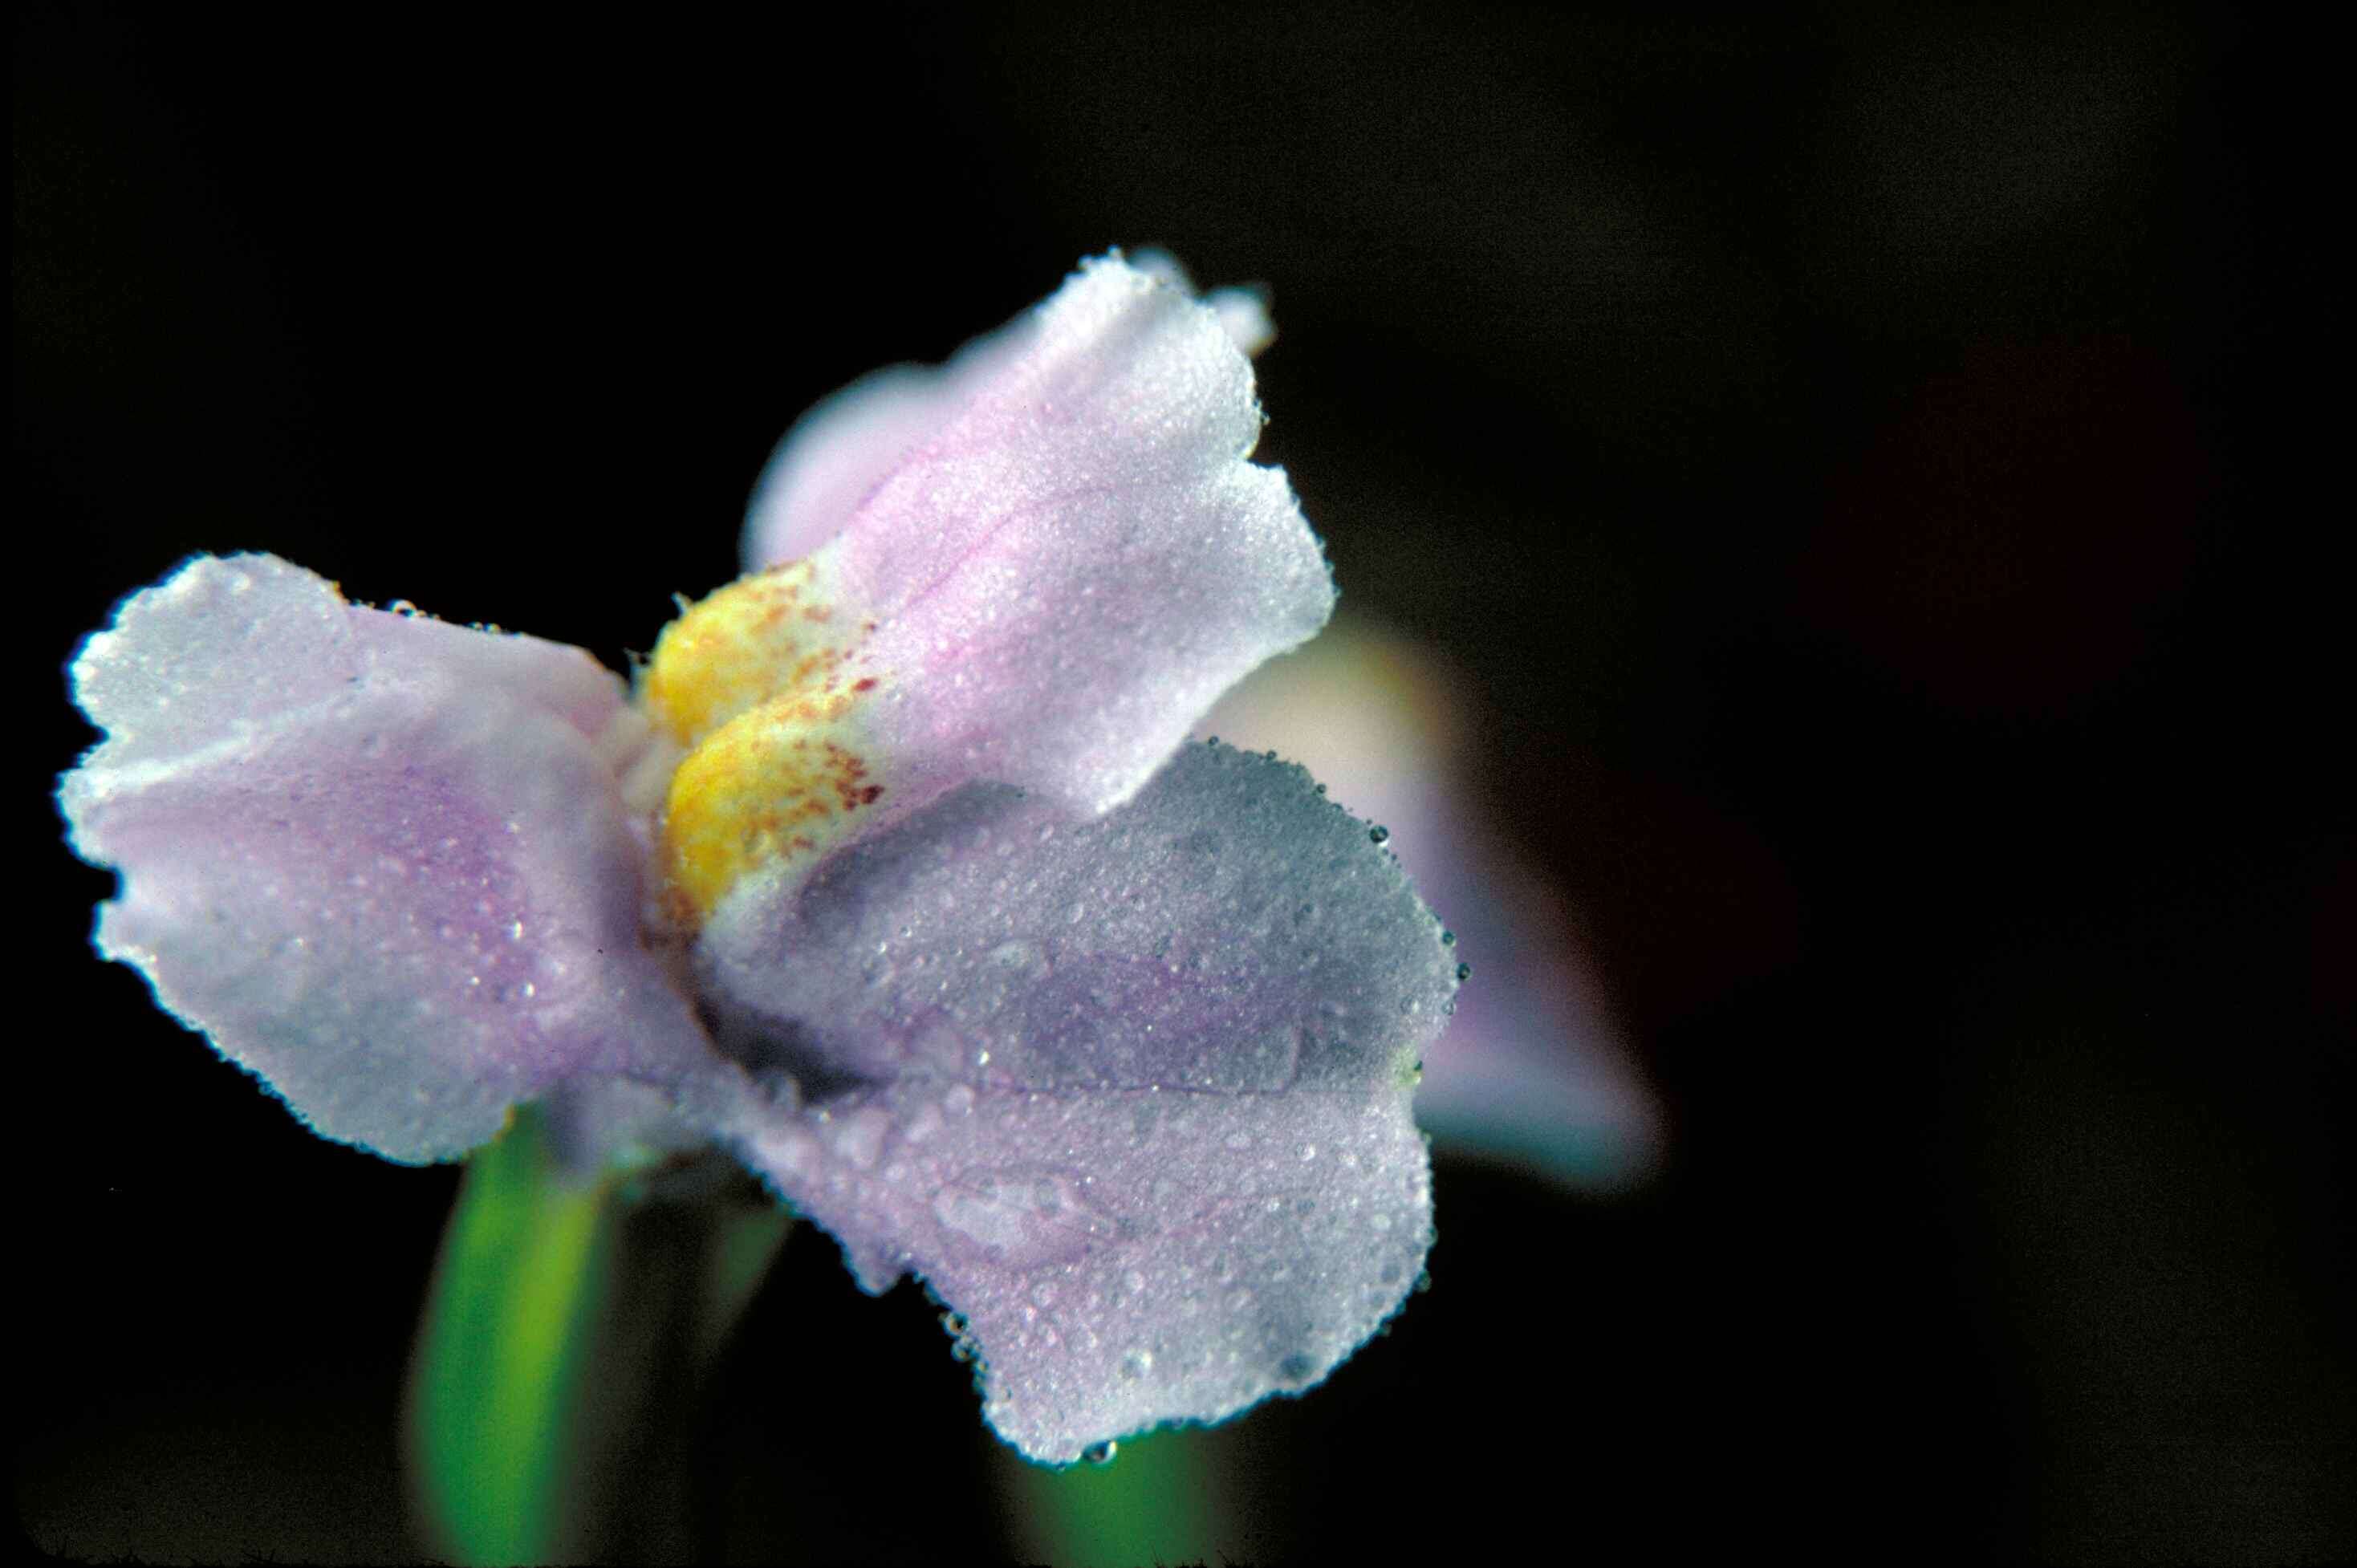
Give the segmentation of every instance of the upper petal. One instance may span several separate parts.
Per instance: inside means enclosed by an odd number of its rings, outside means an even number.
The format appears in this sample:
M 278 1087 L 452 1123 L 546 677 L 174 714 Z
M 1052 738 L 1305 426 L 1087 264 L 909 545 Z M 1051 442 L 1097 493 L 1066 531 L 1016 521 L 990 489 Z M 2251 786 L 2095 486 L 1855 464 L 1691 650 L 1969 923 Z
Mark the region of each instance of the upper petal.
M 807 556 L 841 532 L 868 496 L 923 444 L 946 425 L 996 362 L 1022 346 L 1022 335 L 1011 328 L 971 342 L 942 366 L 896 365 L 871 372 L 821 401 L 800 418 L 780 443 L 756 484 L 748 508 L 742 545 L 744 569 L 752 573 Z
M 726 1113 L 748 1158 L 837 1237 L 871 1290 L 911 1268 L 966 1319 L 985 1366 L 986 1412 L 998 1432 L 1037 1458 L 1068 1462 L 1091 1444 L 1163 1421 L 1211 1420 L 1318 1380 L 1398 1306 L 1418 1274 L 1431 1230 L 1426 1156 L 1408 1114 L 1416 1058 L 1440 1028 L 1455 986 L 1454 958 L 1392 858 L 1294 768 L 1223 748 L 1189 746 L 1127 807 L 1078 824 L 1039 800 L 999 787 L 973 786 L 835 856 L 796 895 L 761 909 L 739 899 L 706 928 L 699 950 L 727 1045 L 762 1078 L 774 1068 L 811 1092 L 748 1093 Z
M 577 650 L 348 606 L 324 579 L 266 556 L 194 559 L 169 579 L 124 601 L 112 629 L 91 638 L 73 667 L 78 697 L 109 737 L 61 782 L 60 800 L 81 854 L 122 871 L 121 896 L 101 911 L 100 950 L 145 972 L 161 1004 L 272 1087 L 321 1133 L 407 1162 L 454 1157 L 495 1134 L 510 1105 L 586 1072 L 663 1082 L 697 1069 L 709 1047 L 662 961 L 639 941 L 640 857 L 615 785 L 614 752 L 631 726 L 619 681 Z
M 840 532 L 868 496 L 920 446 L 943 429 L 996 374 L 1031 348 L 1028 313 L 1007 328 L 968 342 L 942 366 L 897 365 L 869 373 L 818 403 L 800 418 L 776 447 L 754 488 L 743 536 L 743 565 L 748 574 L 806 556 Z M 1202 297 L 1232 343 L 1246 356 L 1258 354 L 1275 336 L 1265 299 L 1255 289 L 1223 288 Z M 1176 258 L 1159 249 L 1139 252 L 1131 261 L 1135 271 L 1192 296 L 1195 288 Z
M 757 500 L 750 548 L 768 564 L 786 550 L 826 540 L 823 567 L 838 624 L 857 628 L 856 671 L 876 683 L 860 725 L 900 780 L 897 798 L 911 805 L 968 779 L 985 778 L 1041 789 L 1082 811 L 1099 813 L 1130 796 L 1168 756 L 1205 706 L 1254 664 L 1309 637 L 1329 614 L 1334 595 L 1322 554 L 1281 472 L 1248 462 L 1262 423 L 1248 363 L 1210 306 L 1116 256 L 1089 263 L 1048 303 L 937 373 L 894 371 L 851 389 L 789 440 Z

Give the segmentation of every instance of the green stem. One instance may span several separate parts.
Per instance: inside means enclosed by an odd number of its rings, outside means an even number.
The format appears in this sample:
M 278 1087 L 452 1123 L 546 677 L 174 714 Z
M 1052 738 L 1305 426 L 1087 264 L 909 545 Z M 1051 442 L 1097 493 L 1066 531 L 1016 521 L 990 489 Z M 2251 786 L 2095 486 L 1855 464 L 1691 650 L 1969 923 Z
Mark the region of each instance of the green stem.
M 1125 1564 L 1219 1563 L 1236 1544 L 1222 1536 L 1230 1513 L 1226 1494 L 1231 1480 L 1220 1454 L 1228 1434 L 1181 1428 L 1121 1442 L 1110 1464 L 1082 1464 L 1059 1470 L 1029 1464 L 1003 1445 L 994 1445 L 998 1491 L 1010 1501 L 1017 1554 L 1068 1568 L 1120 1568 Z
M 708 1169 L 647 1178 L 609 1170 L 587 1179 L 568 1174 L 554 1158 L 542 1118 L 529 1108 L 470 1162 L 443 1243 L 411 1373 L 405 1437 L 415 1512 L 435 1550 L 454 1563 L 489 1564 L 683 1560 L 692 1554 L 686 1455 L 693 1434 L 693 1397 L 784 1238 L 791 1221 L 739 1174 L 716 1180 Z

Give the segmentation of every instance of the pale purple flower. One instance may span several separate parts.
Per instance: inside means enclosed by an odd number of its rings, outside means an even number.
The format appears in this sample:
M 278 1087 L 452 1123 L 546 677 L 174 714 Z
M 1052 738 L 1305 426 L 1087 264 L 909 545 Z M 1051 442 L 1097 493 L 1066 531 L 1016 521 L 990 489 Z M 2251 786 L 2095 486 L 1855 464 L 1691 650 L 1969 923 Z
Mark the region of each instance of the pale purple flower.
M 869 1291 L 915 1272 L 965 1321 L 993 1426 L 1030 1456 L 1053 1462 L 1158 1422 L 1215 1419 L 1320 1380 L 1403 1303 L 1431 1242 L 1428 1160 L 1409 1112 L 1416 1063 L 1451 1006 L 1458 959 L 1388 854 L 1288 763 L 1183 738 L 1222 689 L 1326 620 L 1333 588 L 1283 474 L 1248 462 L 1261 423 L 1248 365 L 1211 306 L 1117 256 L 1088 264 L 1043 306 L 934 371 L 886 371 L 813 413 L 772 463 L 748 537 L 760 561 L 797 560 L 726 588 L 674 622 L 633 690 L 576 649 L 346 604 L 324 579 L 272 557 L 199 558 L 125 602 L 74 663 L 79 700 L 108 736 L 60 787 L 78 850 L 123 874 L 96 941 L 319 1133 L 405 1162 L 457 1158 L 495 1135 L 516 1103 L 544 1099 L 591 1155 L 718 1141 L 834 1235 Z

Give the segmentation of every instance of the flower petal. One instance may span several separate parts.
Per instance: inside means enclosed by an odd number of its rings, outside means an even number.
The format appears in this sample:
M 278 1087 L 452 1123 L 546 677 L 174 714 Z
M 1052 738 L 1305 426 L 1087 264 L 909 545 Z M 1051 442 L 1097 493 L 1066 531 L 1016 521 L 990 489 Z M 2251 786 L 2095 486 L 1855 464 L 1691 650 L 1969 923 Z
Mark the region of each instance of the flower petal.
M 1342 619 L 1305 650 L 1253 672 L 1197 726 L 1245 746 L 1282 745 L 1329 787 L 1335 799 L 1389 829 L 1388 843 L 1458 939 L 1457 950 L 1474 967 L 1444 1044 L 1432 1053 L 1416 1103 L 1418 1120 L 1445 1152 L 1452 1147 L 1505 1160 L 1577 1189 L 1615 1188 L 1643 1179 L 1660 1161 L 1663 1133 L 1659 1112 L 1558 903 L 1497 843 L 1469 803 L 1480 797 L 1469 782 L 1469 742 L 1458 733 L 1448 678 L 1417 644 Z
M 865 1286 L 878 1291 L 910 1268 L 965 1319 L 985 1365 L 986 1413 L 1000 1434 L 1037 1459 L 1068 1463 L 1092 1444 L 1164 1421 L 1211 1421 L 1319 1380 L 1399 1305 L 1419 1273 L 1431 1233 L 1427 1164 L 1408 1112 L 1417 1056 L 1440 1029 L 1455 987 L 1454 958 L 1393 859 L 1292 767 L 1221 747 L 1188 746 L 1125 809 L 1075 824 L 1045 801 L 997 786 L 973 786 L 834 856 L 795 896 L 758 909 L 740 897 L 706 927 L 698 952 L 724 1013 L 722 1042 L 777 1092 L 747 1094 L 733 1121 L 747 1158 L 841 1240 Z
M 632 732 L 619 681 L 577 650 L 349 606 L 324 579 L 270 557 L 199 558 L 122 605 L 112 629 L 91 638 L 73 667 L 78 697 L 110 736 L 62 781 L 59 799 L 81 855 L 122 870 L 122 895 L 101 911 L 100 950 L 145 972 L 162 1004 L 269 1085 L 316 1131 L 405 1162 L 455 1157 L 496 1133 L 510 1105 L 586 1072 L 662 1081 L 694 1071 L 710 1047 L 662 963 L 639 945 L 640 857 L 614 780 Z
M 854 387 L 791 436 L 763 484 L 748 542 L 760 559 L 830 539 L 823 571 L 838 620 L 866 628 L 857 663 L 883 687 L 862 721 L 910 803 L 974 777 L 1036 788 L 1093 814 L 1126 800 L 1172 751 L 1195 716 L 1248 669 L 1313 634 L 1330 612 L 1334 594 L 1322 555 L 1281 472 L 1247 462 L 1262 424 L 1249 366 L 1211 308 L 1116 256 L 1091 263 L 1039 310 L 965 351 L 936 378 L 894 371 Z
M 919 448 L 945 426 L 1000 360 L 1022 345 L 1022 335 L 1012 328 L 971 342 L 942 366 L 896 365 L 870 372 L 823 400 L 802 416 L 780 443 L 755 485 L 741 546 L 745 570 L 749 574 L 805 557 L 840 532 L 866 498 Z
M 942 430 L 1005 364 L 1018 358 L 1029 347 L 1028 313 L 1004 329 L 974 338 L 941 366 L 898 364 L 862 376 L 809 409 L 780 440 L 754 487 L 741 543 L 744 571 L 752 574 L 807 556 L 840 532 L 872 492 L 931 438 Z M 1275 331 L 1261 292 L 1249 288 L 1222 288 L 1201 297 L 1238 350 L 1254 357 L 1274 341 Z M 1191 296 L 1197 292 L 1179 263 L 1168 252 L 1148 248 L 1130 259 L 1135 270 Z

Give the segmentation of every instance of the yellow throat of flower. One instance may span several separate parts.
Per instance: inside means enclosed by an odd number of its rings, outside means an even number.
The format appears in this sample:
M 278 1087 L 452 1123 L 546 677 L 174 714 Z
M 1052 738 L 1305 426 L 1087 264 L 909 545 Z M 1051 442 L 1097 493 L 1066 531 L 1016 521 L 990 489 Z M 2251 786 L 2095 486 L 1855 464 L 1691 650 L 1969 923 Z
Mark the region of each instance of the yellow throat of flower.
M 884 794 L 857 719 L 877 679 L 854 669 L 852 656 L 873 627 L 841 618 L 828 603 L 821 555 L 747 576 L 690 607 L 665 628 L 640 675 L 640 693 L 650 719 L 686 750 L 670 782 L 660 840 L 666 901 L 683 927 L 699 927 L 739 881 L 752 872 L 797 860 L 813 861 Z

